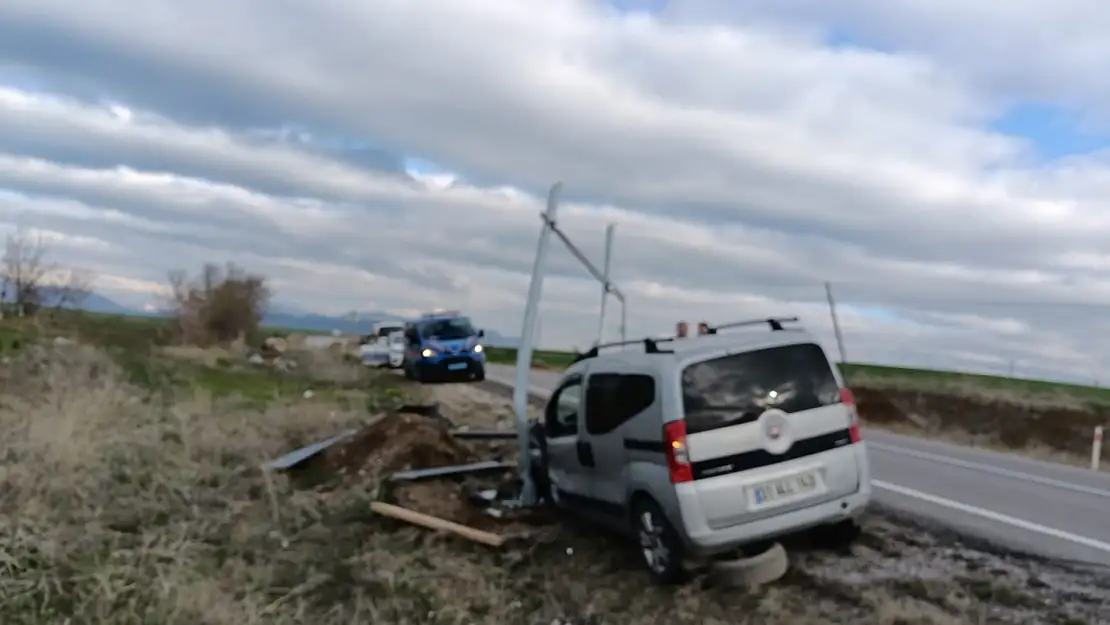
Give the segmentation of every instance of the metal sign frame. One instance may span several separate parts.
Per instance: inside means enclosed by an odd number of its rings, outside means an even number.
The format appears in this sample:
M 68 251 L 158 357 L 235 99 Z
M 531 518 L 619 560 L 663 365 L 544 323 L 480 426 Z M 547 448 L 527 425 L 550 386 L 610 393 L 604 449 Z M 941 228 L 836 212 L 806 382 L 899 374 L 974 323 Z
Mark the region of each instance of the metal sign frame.
M 519 450 L 518 468 L 522 486 L 519 504 L 527 506 L 536 504 L 537 496 L 531 476 L 531 460 L 529 422 L 527 415 L 529 380 L 534 349 L 534 339 L 551 235 L 555 234 L 575 257 L 602 286 L 602 294 L 598 328 L 597 344 L 601 344 L 606 311 L 606 302 L 610 294 L 621 303 L 620 335 L 623 342 L 626 335 L 626 296 L 609 280 L 613 237 L 615 227 L 613 223 L 607 226 L 604 265 L 604 270 L 599 270 L 592 263 L 559 227 L 556 219 L 563 183 L 557 182 L 550 188 L 545 212 L 541 213 L 543 224 L 538 243 L 524 315 L 521 342 L 518 348 L 513 400 Z

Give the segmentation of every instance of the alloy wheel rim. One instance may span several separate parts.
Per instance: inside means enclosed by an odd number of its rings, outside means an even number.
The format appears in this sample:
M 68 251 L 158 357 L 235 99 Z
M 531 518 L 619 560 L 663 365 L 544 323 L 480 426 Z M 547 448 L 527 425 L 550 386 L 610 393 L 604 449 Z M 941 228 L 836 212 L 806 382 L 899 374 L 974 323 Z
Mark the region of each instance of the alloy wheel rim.
M 663 531 L 651 512 L 646 511 L 640 514 L 640 540 L 642 553 L 649 569 L 656 573 L 665 571 L 669 561 L 670 554 L 663 539 Z

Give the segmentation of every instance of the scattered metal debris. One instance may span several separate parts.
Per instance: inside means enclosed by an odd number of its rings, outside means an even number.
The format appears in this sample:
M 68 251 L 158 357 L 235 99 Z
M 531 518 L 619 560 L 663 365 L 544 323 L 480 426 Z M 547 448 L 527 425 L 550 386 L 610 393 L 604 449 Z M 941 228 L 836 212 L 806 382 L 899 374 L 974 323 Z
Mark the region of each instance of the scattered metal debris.
M 513 469 L 516 464 L 502 461 L 484 461 L 475 463 L 404 471 L 393 473 L 389 479 L 394 482 L 401 481 L 407 482 L 433 478 L 472 474 L 498 472 Z
M 480 491 L 475 492 L 470 495 L 470 501 L 475 504 L 482 507 L 488 506 L 494 503 L 498 500 L 498 489 L 485 489 Z
M 269 470 L 286 470 L 294 468 L 336 444 L 353 436 L 357 433 L 358 429 L 351 429 L 333 437 L 296 449 L 264 465 Z
M 479 430 L 457 429 L 450 432 L 453 437 L 464 440 L 516 440 L 518 434 L 514 431 L 494 430 Z
M 359 429 L 350 429 L 330 438 L 294 450 L 264 465 L 268 470 L 285 470 L 292 469 L 312 458 L 336 444 L 352 437 L 360 431 L 380 419 L 385 415 L 379 415 Z M 440 420 L 446 422 L 450 428 L 450 423 L 440 411 L 438 403 L 420 405 L 416 404 L 407 404 L 400 407 L 394 412 L 411 414 Z M 314 395 L 314 391 L 306 390 L 302 396 L 306 399 L 311 399 Z M 494 469 L 480 469 L 478 471 Z
M 508 515 L 519 513 L 524 509 L 519 502 L 519 497 L 509 492 L 492 488 L 471 492 L 468 498 L 469 502 L 477 507 L 481 508 L 486 515 L 500 519 L 504 518 Z

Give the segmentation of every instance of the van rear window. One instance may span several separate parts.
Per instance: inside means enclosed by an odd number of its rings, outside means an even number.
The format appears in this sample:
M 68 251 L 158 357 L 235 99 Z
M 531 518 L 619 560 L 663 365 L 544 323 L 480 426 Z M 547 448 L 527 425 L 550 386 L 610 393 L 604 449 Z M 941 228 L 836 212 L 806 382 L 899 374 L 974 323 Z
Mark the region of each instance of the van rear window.
M 787 413 L 794 413 L 840 402 L 839 388 L 822 348 L 816 344 L 809 343 L 775 347 L 712 359 L 687 366 L 682 374 L 683 398 L 687 433 L 695 433 L 755 421 L 765 410 L 776 408 Z

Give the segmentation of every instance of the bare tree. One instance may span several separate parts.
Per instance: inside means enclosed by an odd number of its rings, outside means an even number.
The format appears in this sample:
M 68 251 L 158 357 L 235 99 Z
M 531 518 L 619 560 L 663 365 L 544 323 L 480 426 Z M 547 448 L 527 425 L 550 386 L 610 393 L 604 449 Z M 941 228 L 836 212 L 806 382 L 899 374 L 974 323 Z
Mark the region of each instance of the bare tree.
M 81 307 L 92 292 L 92 288 L 96 278 L 96 274 L 90 270 L 72 268 L 65 271 L 64 275 L 60 276 L 61 280 L 53 299 L 54 308 L 68 308 L 77 309 Z
M 189 343 L 203 344 L 232 341 L 241 335 L 249 334 L 257 330 L 271 294 L 264 277 L 250 274 L 230 262 L 224 269 L 214 264 L 206 264 L 197 278 L 191 281 L 187 273 L 182 271 L 171 272 L 168 279 L 176 316 L 184 340 Z
M 171 303 L 174 305 L 182 305 L 187 301 L 189 289 L 188 286 L 188 275 L 186 271 L 182 270 L 175 270 L 168 273 L 168 281 L 170 288 Z
M 4 255 L 0 261 L 0 300 L 17 316 L 33 315 L 42 303 L 42 291 L 43 281 L 53 269 L 45 260 L 48 249 L 42 235 L 34 236 L 22 229 L 6 236 Z

